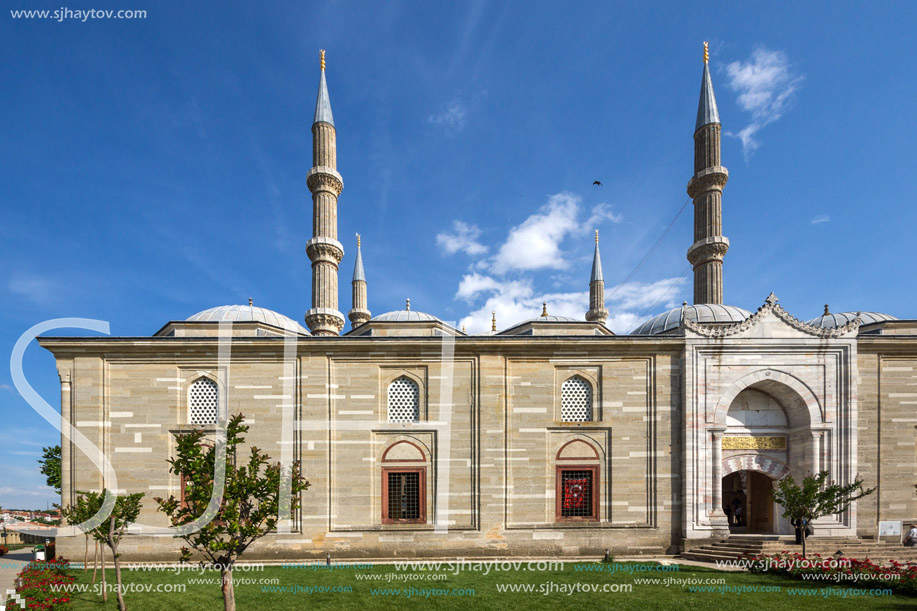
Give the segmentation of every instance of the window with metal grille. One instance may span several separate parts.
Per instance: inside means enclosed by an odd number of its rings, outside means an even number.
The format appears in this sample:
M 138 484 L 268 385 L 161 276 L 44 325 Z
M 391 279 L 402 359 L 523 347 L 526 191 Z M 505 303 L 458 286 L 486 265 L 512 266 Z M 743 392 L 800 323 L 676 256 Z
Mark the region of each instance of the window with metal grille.
M 594 487 L 595 471 L 591 469 L 562 469 L 559 473 L 558 491 L 559 495 L 559 518 L 595 518 L 595 491 Z
M 388 386 L 388 422 L 413 422 L 419 420 L 419 389 L 417 384 L 412 380 L 406 377 L 399 377 Z
M 207 378 L 200 378 L 191 385 L 189 392 L 189 405 L 190 423 L 198 425 L 214 424 L 217 420 L 218 410 L 218 389 L 217 385 L 214 381 Z
M 573 376 L 564 382 L 561 389 L 561 419 L 565 422 L 587 422 L 593 420 L 593 394 L 592 385 L 586 380 L 579 376 Z
M 421 523 L 425 521 L 424 500 L 424 479 L 422 470 L 402 470 L 397 471 L 387 470 L 383 471 L 383 481 L 385 488 L 383 492 L 383 523 L 389 523 L 405 522 L 410 523 Z

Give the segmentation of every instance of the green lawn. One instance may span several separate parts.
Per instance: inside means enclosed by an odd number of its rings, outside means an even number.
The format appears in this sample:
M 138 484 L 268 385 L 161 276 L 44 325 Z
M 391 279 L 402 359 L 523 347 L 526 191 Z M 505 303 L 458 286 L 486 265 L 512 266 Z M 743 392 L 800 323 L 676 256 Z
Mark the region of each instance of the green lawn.
M 504 609 L 513 610 L 574 608 L 712 610 L 759 608 L 763 611 L 821 609 L 864 611 L 870 609 L 917 609 L 917 599 L 898 596 L 813 596 L 791 595 L 787 590 L 821 591 L 827 586 L 765 575 L 717 571 L 713 569 L 683 566 L 676 572 L 594 572 L 581 570 L 586 564 L 567 563 L 563 571 L 491 571 L 488 575 L 467 571 L 438 580 L 385 581 L 385 574 L 429 576 L 429 571 L 397 571 L 394 565 L 377 565 L 370 569 L 312 570 L 308 568 L 267 567 L 262 571 L 236 572 L 236 578 L 279 579 L 278 585 L 241 584 L 236 586 L 237 605 L 240 610 L 298 610 L 306 608 L 365 609 L 439 608 L 444 609 Z M 125 600 L 130 611 L 222 610 L 220 590 L 217 584 L 195 584 L 194 580 L 218 577 L 215 573 L 135 571 L 124 570 L 125 584 L 186 584 L 186 591 L 181 593 L 126 593 Z M 692 592 L 684 585 L 639 584 L 634 581 L 646 578 L 706 579 L 722 577 L 729 588 L 781 588 L 773 592 Z M 632 585 L 632 592 L 564 593 L 555 591 L 547 595 L 537 592 L 541 588 L 551 588 L 550 584 Z M 108 604 L 103 604 L 99 594 L 74 594 L 74 611 L 117 608 L 115 596 L 110 593 Z M 453 596 L 383 595 L 379 591 L 411 589 L 474 590 L 474 594 Z M 351 587 L 350 592 L 277 592 L 270 589 L 297 586 L 303 589 L 318 587 Z M 534 584 L 536 593 L 499 592 L 497 586 L 508 584 Z M 89 584 L 92 571 L 72 570 L 79 583 Z M 372 581 L 357 579 L 357 575 L 377 577 Z M 114 570 L 108 570 L 108 580 L 114 580 Z M 834 585 L 835 592 L 845 587 Z

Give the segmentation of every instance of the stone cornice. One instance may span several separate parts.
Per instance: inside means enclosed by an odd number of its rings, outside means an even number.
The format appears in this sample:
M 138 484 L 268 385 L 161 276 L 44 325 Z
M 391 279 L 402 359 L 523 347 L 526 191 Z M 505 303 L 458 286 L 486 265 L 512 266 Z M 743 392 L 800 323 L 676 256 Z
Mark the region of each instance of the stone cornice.
M 858 316 L 844 326 L 836 328 L 828 328 L 816 327 L 800 320 L 785 311 L 778 303 L 777 297 L 772 292 L 763 305 L 751 316 L 743 321 L 727 325 L 720 324 L 698 323 L 682 316 L 682 323 L 684 327 L 704 337 L 719 338 L 732 336 L 750 329 L 756 325 L 767 315 L 772 314 L 792 328 L 809 335 L 820 338 L 838 338 L 856 331 L 861 323 L 861 319 Z

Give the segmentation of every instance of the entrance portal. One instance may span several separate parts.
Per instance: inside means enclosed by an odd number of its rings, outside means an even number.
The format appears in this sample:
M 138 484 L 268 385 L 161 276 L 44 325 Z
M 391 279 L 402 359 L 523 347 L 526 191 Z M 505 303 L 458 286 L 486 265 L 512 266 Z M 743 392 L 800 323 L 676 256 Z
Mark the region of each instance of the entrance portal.
M 764 534 L 772 534 L 776 533 L 775 504 L 770 496 L 775 481 L 763 473 L 749 470 L 739 470 L 722 478 L 722 495 L 723 509 L 729 520 L 730 532 L 735 533 Z

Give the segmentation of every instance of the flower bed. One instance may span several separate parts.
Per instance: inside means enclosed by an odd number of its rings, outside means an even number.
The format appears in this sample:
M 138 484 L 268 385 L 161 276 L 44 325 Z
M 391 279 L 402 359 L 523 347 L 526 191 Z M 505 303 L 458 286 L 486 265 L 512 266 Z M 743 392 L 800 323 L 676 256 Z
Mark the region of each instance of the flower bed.
M 74 583 L 74 577 L 66 575 L 66 569 L 69 565 L 68 560 L 60 560 L 41 562 L 32 562 L 26 565 L 24 570 L 20 573 L 17 591 L 25 600 L 27 609 L 37 609 L 49 611 L 60 611 L 70 609 L 71 593 L 52 590 L 52 586 L 62 586 Z
M 1 556 L 9 552 L 9 548 L 8 547 L 4 545 L 0 545 L 0 556 Z
M 744 558 L 749 562 L 748 567 L 751 573 L 767 573 L 816 582 L 820 581 L 853 587 L 871 589 L 890 589 L 896 593 L 913 596 L 917 596 L 917 564 L 903 564 L 893 561 L 886 565 L 879 565 L 867 559 L 860 560 L 838 556 L 824 558 L 818 554 L 811 554 L 807 559 L 797 552 L 784 552 L 772 555 L 762 554 L 758 555 L 746 554 Z

